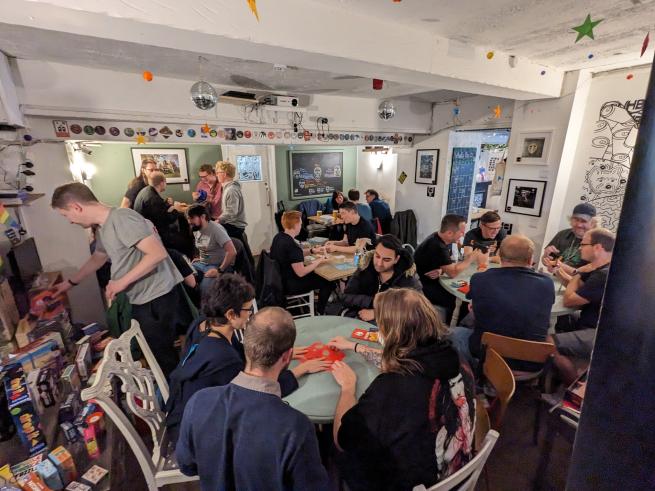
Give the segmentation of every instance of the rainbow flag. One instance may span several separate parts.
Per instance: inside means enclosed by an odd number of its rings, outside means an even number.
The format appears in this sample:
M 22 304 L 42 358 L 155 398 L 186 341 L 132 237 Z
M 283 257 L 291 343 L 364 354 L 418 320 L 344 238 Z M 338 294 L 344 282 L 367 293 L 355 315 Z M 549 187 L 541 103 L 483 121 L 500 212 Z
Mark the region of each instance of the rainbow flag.
M 10 227 L 20 229 L 20 225 L 16 221 L 8 212 L 3 204 L 0 204 L 0 223 L 4 224 Z

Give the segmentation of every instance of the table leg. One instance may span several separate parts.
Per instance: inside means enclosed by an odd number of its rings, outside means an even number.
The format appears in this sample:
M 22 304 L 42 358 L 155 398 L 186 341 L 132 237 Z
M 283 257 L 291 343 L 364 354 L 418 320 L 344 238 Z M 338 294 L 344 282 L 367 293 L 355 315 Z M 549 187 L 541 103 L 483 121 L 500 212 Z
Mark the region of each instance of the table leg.
M 458 325 L 459 317 L 460 310 L 462 305 L 463 300 L 457 297 L 456 296 L 455 303 L 455 308 L 451 318 L 450 327 L 452 329 Z

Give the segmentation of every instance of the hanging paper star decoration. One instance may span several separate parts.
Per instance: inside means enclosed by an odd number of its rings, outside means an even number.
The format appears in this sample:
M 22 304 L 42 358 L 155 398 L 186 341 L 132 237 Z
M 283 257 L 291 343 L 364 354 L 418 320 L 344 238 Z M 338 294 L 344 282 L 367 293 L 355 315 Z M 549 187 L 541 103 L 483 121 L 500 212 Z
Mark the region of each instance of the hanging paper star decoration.
M 596 21 L 591 20 L 590 14 L 588 14 L 583 24 L 572 28 L 574 31 L 579 32 L 575 41 L 576 43 L 586 36 L 590 37 L 591 39 L 595 39 L 594 37 L 593 28 L 605 19 L 600 19 Z
M 259 22 L 259 17 L 257 9 L 256 0 L 247 0 L 250 9 L 257 19 Z
M 648 47 L 649 43 L 649 31 L 643 41 L 641 51 L 640 57 L 642 57 Z
M 210 126 L 206 123 L 205 124 L 205 125 L 201 127 L 202 134 L 203 133 L 204 133 L 208 134 L 211 130 Z
M 501 117 L 502 111 L 502 110 L 499 104 L 494 108 L 493 113 L 494 111 L 494 117 L 495 119 L 499 119 Z

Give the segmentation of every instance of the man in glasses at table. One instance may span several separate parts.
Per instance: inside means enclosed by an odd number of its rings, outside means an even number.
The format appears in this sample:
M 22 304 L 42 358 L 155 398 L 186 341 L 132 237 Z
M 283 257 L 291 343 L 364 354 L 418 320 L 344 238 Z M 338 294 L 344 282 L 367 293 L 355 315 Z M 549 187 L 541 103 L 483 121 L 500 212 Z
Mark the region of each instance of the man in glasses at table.
M 502 223 L 499 214 L 493 211 L 488 211 L 481 216 L 479 226 L 468 231 L 464 237 L 463 243 L 465 256 L 467 256 L 474 250 L 478 249 L 484 254 L 489 253 L 491 262 L 499 263 L 500 259 L 498 255 L 498 251 L 502 242 L 506 236 L 506 232 L 502 227 Z

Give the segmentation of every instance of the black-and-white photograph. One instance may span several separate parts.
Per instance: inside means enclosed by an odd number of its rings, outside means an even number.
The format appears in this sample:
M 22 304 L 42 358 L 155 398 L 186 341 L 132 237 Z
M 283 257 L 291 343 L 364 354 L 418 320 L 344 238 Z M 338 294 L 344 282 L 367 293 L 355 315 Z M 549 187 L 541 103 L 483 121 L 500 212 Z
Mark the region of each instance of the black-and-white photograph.
M 546 185 L 547 181 L 533 180 L 510 179 L 509 184 L 505 212 L 527 215 L 538 217 L 541 215 Z
M 545 138 L 526 138 L 523 144 L 523 148 L 522 157 L 535 158 L 542 158 L 543 156 L 545 142 Z
M 527 208 L 533 208 L 535 203 L 537 192 L 537 188 L 533 187 L 515 187 L 514 193 L 513 206 L 517 206 Z
M 415 175 L 415 183 L 434 185 L 436 184 L 438 168 L 439 150 L 437 149 L 422 149 L 418 151 L 417 149 Z
M 427 197 L 434 197 L 435 195 L 435 186 L 428 186 L 427 189 Z

